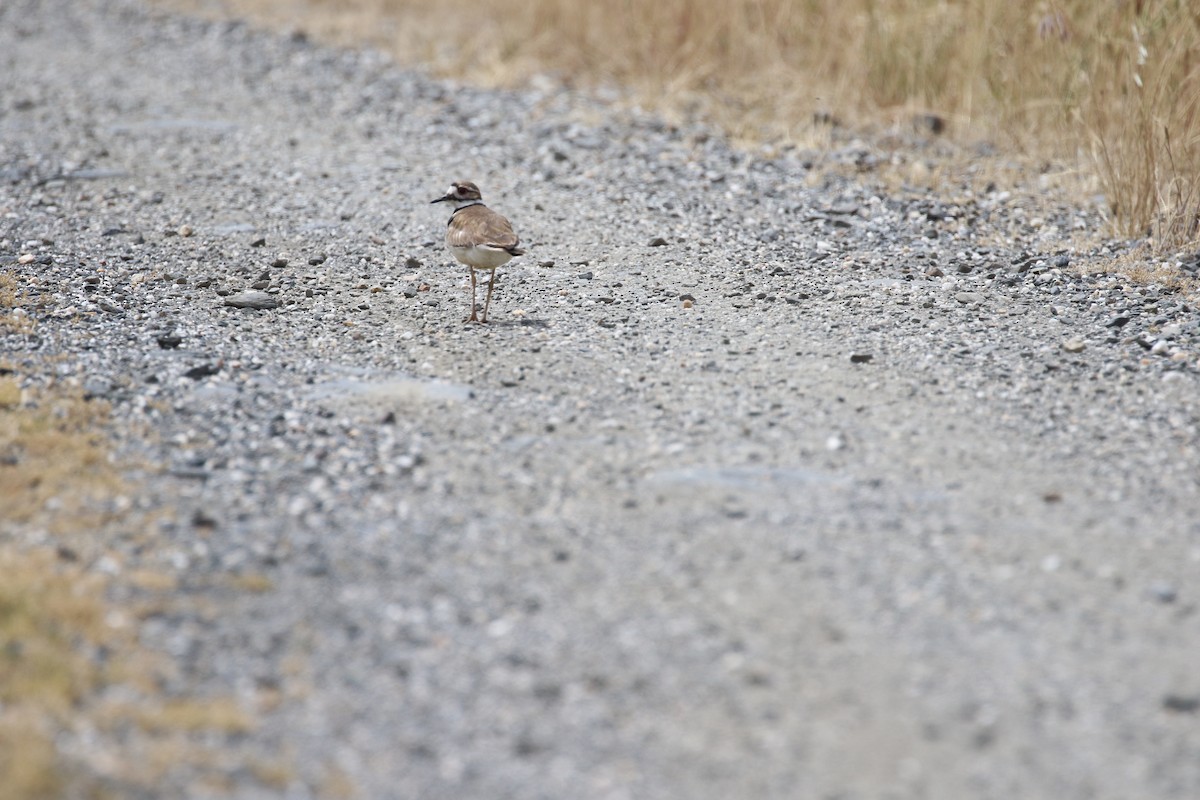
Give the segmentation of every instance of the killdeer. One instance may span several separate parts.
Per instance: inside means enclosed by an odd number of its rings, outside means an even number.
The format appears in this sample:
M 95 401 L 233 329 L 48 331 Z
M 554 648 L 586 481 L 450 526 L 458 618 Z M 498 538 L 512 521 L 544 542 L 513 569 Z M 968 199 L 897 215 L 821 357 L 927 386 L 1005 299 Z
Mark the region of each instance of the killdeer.
M 483 204 L 478 187 L 472 182 L 460 181 L 452 184 L 444 195 L 431 203 L 450 202 L 456 207 L 449 220 L 445 238 L 447 246 L 457 260 L 470 268 L 471 284 L 471 311 L 467 320 L 486 324 L 497 268 L 517 256 L 523 255 L 524 251 L 518 248 L 519 241 L 509 221 Z M 491 271 L 491 275 L 482 320 L 476 316 L 476 269 Z

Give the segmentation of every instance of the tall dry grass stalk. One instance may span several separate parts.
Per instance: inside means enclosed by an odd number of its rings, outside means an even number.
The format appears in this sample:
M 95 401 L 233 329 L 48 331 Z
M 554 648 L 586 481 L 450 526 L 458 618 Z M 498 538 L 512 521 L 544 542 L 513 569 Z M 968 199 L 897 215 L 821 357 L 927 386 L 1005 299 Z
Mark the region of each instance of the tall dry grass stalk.
M 572 82 L 620 86 L 661 107 L 695 111 L 740 137 L 767 140 L 800 136 L 817 112 L 858 125 L 896 122 L 919 112 L 941 115 L 957 137 L 990 139 L 1039 157 L 1079 159 L 1099 177 L 1117 232 L 1140 235 L 1152 229 L 1158 248 L 1173 248 L 1195 239 L 1200 167 L 1196 107 L 1200 93 L 1200 5 L 1191 0 L 653 0 L 223 0 L 236 11 L 264 14 L 312 30 L 388 45 L 403 60 L 433 64 L 436 69 L 482 82 L 509 83 L 546 72 Z
M 1160 248 L 1179 247 L 1196 240 L 1200 209 L 1200 31 L 1200 8 L 1183 0 L 1120 4 L 1118 24 L 1108 31 L 1098 32 L 1083 64 L 1085 90 L 1077 112 L 1090 136 L 1090 150 L 1106 191 L 1115 224 L 1121 233 L 1138 236 L 1149 233 Z

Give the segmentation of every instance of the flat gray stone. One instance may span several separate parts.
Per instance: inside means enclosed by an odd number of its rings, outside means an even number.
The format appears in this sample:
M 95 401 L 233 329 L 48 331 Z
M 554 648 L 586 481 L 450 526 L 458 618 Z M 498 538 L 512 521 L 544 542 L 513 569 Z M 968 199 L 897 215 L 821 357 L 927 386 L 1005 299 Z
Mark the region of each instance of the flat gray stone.
M 225 305 L 240 308 L 248 308 L 260 310 L 273 309 L 279 307 L 279 302 L 276 296 L 263 291 L 251 290 L 237 293 L 226 297 L 224 301 Z

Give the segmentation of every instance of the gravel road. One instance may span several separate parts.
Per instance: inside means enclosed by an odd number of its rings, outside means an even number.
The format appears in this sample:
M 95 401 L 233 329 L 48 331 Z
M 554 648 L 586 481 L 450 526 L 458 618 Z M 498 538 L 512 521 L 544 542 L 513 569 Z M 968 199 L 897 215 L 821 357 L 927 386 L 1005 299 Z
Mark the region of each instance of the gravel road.
M 584 798 L 913 798 L 1196 799 L 1200 789 L 1200 317 L 1186 293 L 1098 269 L 1129 248 L 1124 242 L 1083 245 L 1103 224 L 1095 207 L 1039 198 L 1039 174 L 1009 188 L 972 174 L 935 192 L 891 178 L 941 165 L 938 144 L 838 139 L 824 152 L 739 150 L 701 126 L 677 126 L 549 85 L 508 93 L 457 86 L 393 66 L 383 57 L 156 11 L 135 0 L 6 0 L 0 15 L 0 268 L 20 276 L 33 332 L 4 331 L 0 347 L 28 384 L 68 380 L 112 404 L 137 508 L 155 523 L 105 542 L 104 569 L 166 571 L 180 582 L 168 611 L 143 620 L 142 640 L 180 665 L 168 692 L 235 697 L 258 724 L 208 742 L 227 754 L 220 783 L 174 768 L 145 797 Z M 529 253 L 501 268 L 489 326 L 466 326 L 466 273 L 442 246 L 446 210 L 429 204 L 453 179 L 471 179 L 514 225 Z M 83 769 L 112 779 L 112 759 L 138 760 L 138 745 L 74 732 L 59 743 Z M 283 763 L 273 778 L 246 765 Z

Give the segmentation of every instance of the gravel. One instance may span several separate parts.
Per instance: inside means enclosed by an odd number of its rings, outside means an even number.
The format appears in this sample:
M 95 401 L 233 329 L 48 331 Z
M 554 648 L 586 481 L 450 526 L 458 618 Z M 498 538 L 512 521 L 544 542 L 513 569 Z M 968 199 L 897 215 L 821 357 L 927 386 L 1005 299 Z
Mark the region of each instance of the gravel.
M 1045 197 L 1037 174 L 1001 189 L 974 172 L 936 192 L 894 178 L 947 157 L 936 145 L 836 138 L 829 151 L 738 149 L 702 125 L 677 125 L 549 85 L 514 93 L 470 88 L 394 67 L 381 54 L 325 49 L 304 40 L 163 13 L 133 0 L 14 0 L 0 11 L 0 268 L 18 275 L 32 332 L 0 328 L 0 347 L 25 382 L 72 381 L 113 406 L 122 461 L 139 465 L 133 506 L 158 520 L 145 536 L 113 536 L 104 569 L 169 571 L 181 587 L 169 613 L 144 619 L 141 639 L 180 665 L 169 693 L 233 696 L 259 720 L 251 734 L 213 734 L 209 743 L 236 755 L 217 792 L 240 798 L 335 796 L 333 775 L 364 797 L 487 798 L 1194 798 L 1200 795 L 1198 572 L 1200 568 L 1200 320 L 1189 294 L 1101 269 L 1136 243 L 1075 244 L 1104 225 L 1097 206 Z M 466 277 L 440 243 L 446 215 L 427 200 L 453 179 L 471 179 L 514 224 L 530 254 L 500 268 L 489 326 L 465 326 Z M 61 741 L 82 769 L 103 773 L 112 748 L 136 760 L 138 743 L 75 731 Z M 213 796 L 215 784 L 182 767 L 165 775 L 159 796 Z M 232 589 L 235 576 L 266 576 L 266 591 Z M 272 781 L 246 764 L 282 762 Z

